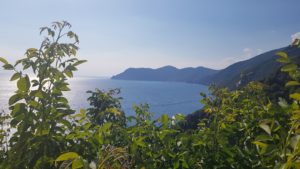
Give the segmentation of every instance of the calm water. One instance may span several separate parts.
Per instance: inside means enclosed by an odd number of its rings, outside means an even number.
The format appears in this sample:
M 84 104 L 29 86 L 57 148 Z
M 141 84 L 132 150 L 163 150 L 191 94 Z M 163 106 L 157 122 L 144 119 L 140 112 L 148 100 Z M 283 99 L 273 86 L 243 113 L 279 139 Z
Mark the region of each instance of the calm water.
M 164 113 L 171 115 L 178 113 L 187 114 L 192 112 L 201 108 L 203 106 L 198 102 L 201 98 L 199 94 L 201 92 L 207 92 L 207 87 L 202 85 L 171 82 L 156 82 L 136 81 L 114 80 L 101 78 L 80 77 L 69 80 L 71 91 L 66 93 L 67 98 L 68 98 L 73 109 L 80 110 L 78 109 L 88 107 L 88 104 L 86 100 L 89 95 L 85 92 L 88 90 L 93 90 L 97 88 L 106 90 L 116 88 L 120 88 L 121 92 L 120 96 L 123 97 L 122 104 L 123 109 L 127 115 L 133 115 L 134 113 L 132 107 L 135 104 L 148 103 L 150 106 L 150 111 L 153 112 L 155 117 L 157 117 Z M 16 87 L 16 84 L 8 81 L 9 77 L 6 75 L 0 74 L 0 108 L 7 109 L 8 105 L 7 106 L 8 99 L 13 93 Z

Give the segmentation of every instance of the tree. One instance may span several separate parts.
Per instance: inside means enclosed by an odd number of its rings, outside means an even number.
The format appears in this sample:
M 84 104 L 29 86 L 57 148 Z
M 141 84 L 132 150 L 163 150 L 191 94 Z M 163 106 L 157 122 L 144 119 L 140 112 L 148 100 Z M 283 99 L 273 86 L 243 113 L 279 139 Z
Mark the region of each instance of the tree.
M 120 91 L 119 89 L 113 89 L 106 92 L 97 89 L 94 91 L 88 91 L 87 93 L 91 94 L 91 95 L 88 99 L 90 106 L 87 110 L 87 114 L 91 121 L 94 125 L 101 125 L 107 122 L 114 122 L 114 124 L 117 124 L 121 126 L 125 126 L 126 125 L 125 116 L 124 112 L 121 109 L 121 105 L 120 100 L 123 98 L 117 97 L 119 98 L 113 97 L 121 92 Z
M 10 114 L 12 118 L 10 125 L 17 130 L 12 136 L 10 140 L 10 148 L 5 167 L 10 168 L 44 168 L 42 169 L 52 168 L 52 162 L 59 153 L 65 150 L 67 144 L 64 139 L 66 133 L 72 124 L 66 118 L 75 111 L 70 108 L 68 101 L 64 96 L 63 92 L 69 91 L 67 79 L 73 77 L 73 71 L 77 70 L 77 66 L 85 62 L 84 60 L 79 60 L 76 56 L 78 48 L 77 44 L 79 43 L 78 37 L 74 32 L 66 30 L 72 27 L 67 21 L 55 22 L 49 27 L 42 27 L 40 33 L 48 33 L 38 49 L 34 48 L 28 49 L 25 54 L 25 58 L 17 60 L 15 64 L 9 64 L 4 58 L 0 58 L 0 61 L 4 63 L 4 70 L 11 70 L 15 72 L 11 78 L 11 81 L 17 81 L 17 90 L 13 96 L 9 98 Z M 30 77 L 26 72 L 27 69 L 34 74 Z M 66 43 L 61 43 L 60 40 L 66 40 Z

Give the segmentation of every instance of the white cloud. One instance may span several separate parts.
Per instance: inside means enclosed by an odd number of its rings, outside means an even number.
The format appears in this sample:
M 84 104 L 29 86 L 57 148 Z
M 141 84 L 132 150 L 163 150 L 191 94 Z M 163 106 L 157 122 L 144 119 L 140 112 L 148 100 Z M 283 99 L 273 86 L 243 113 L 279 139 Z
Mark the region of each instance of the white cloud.
M 300 39 L 300 32 L 298 32 L 296 33 L 292 35 L 291 36 L 293 42 L 295 39 Z
M 226 57 L 223 61 L 224 65 L 228 66 L 234 63 L 241 61 L 246 60 L 261 54 L 263 53 L 263 50 L 261 49 L 255 49 L 247 47 L 243 49 L 242 50 L 241 54 L 235 57 Z

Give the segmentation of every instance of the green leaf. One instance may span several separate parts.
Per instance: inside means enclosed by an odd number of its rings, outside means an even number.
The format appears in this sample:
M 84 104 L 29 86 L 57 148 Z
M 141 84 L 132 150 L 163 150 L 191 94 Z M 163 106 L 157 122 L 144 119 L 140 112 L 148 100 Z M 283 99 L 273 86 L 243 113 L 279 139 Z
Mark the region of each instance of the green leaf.
M 65 70 L 64 72 L 66 75 L 67 76 L 70 78 L 74 77 L 73 76 L 73 75 L 72 71 L 68 70 Z
M 146 138 L 145 137 L 142 137 L 138 138 L 135 142 L 138 146 L 145 147 L 146 147 L 146 145 L 144 141 L 142 141 Z
M 37 108 L 41 105 L 39 103 L 33 100 L 30 100 L 28 103 L 28 105 L 33 107 Z
M 179 131 L 176 130 L 166 129 L 165 130 L 161 130 L 159 133 L 159 137 L 161 140 L 165 139 L 166 136 L 170 134 L 174 134 Z
M 22 98 L 24 97 L 20 94 L 16 94 L 12 96 L 9 98 L 9 105 L 13 105 L 14 104 L 20 100 L 24 99 Z
M 255 139 L 257 141 L 266 141 L 274 139 L 269 135 L 264 135 L 266 134 L 262 135 L 258 135 Z
M 189 168 L 189 167 L 186 161 L 184 159 L 182 162 L 182 167 L 185 168 Z
M 281 166 L 280 169 L 291 169 L 292 165 L 292 161 L 290 160 L 289 160 Z
M 64 103 L 64 104 L 68 104 L 68 100 L 67 99 L 63 97 L 59 97 L 58 99 L 57 97 L 57 102 Z
M 178 169 L 180 165 L 179 161 L 176 161 L 174 164 L 174 169 Z
M 287 53 L 283 52 L 277 52 L 276 54 L 281 57 L 287 59 L 288 59 L 288 57 Z
M 281 70 L 281 71 L 285 72 L 289 72 L 294 71 L 297 69 L 297 65 L 292 63 L 290 64 L 288 64 L 282 67 Z
M 78 158 L 76 158 L 72 163 L 72 169 L 77 169 L 85 167 L 84 166 L 84 161 L 82 159 Z
M 42 130 L 38 129 L 36 133 L 36 136 L 41 136 L 48 135 L 50 131 L 50 129 L 46 129 Z
M 11 114 L 13 118 L 14 117 L 15 117 L 21 114 L 21 113 L 25 113 L 26 111 L 26 104 L 22 103 L 18 103 L 13 106 L 13 110 Z
M 39 50 L 35 48 L 30 48 L 26 50 L 28 51 L 26 52 L 34 53 L 32 52 L 37 52 Z
M 262 148 L 265 148 L 269 145 L 267 144 L 259 141 L 256 141 L 252 142 L 252 143 L 257 145 Z
M 5 64 L 4 66 L 3 64 L 3 68 L 6 70 L 13 70 L 14 69 L 13 65 L 9 64 Z
M 19 123 L 23 120 L 24 120 L 24 114 L 19 114 L 19 115 L 12 119 L 10 123 L 10 125 L 13 127 L 17 127 L 15 126 Z
M 294 93 L 289 95 L 290 97 L 290 98 L 300 101 L 300 93 Z
M 1 57 L 0 58 L 0 62 L 2 62 L 4 64 L 8 64 L 8 61 L 5 59 Z
M 20 78 L 21 77 L 20 73 L 16 72 L 18 73 L 13 74 L 10 80 L 11 81 L 13 81 Z
M 65 84 L 61 85 L 59 89 L 62 91 L 70 91 L 70 89 L 67 85 L 69 84 Z
M 270 125 L 265 124 L 267 123 L 262 123 L 260 124 L 259 125 L 260 129 L 261 128 L 270 135 L 271 135 L 271 130 L 269 126 Z
M 41 99 L 45 98 L 44 97 L 43 92 L 41 91 L 36 91 L 34 95 L 35 96 Z
M 55 161 L 61 161 L 72 160 L 78 158 L 79 156 L 77 153 L 73 152 L 67 152 L 69 153 L 65 153 L 59 156 Z
M 284 58 L 281 58 L 277 59 L 277 62 L 284 63 L 289 63 L 291 61 L 288 59 Z
M 83 63 L 87 62 L 87 60 L 81 60 L 77 61 L 77 62 L 73 64 L 73 66 L 77 66 Z
M 168 115 L 164 114 L 163 114 L 161 118 L 162 122 L 163 125 L 166 126 L 168 125 L 168 119 L 169 121 Z
M 291 86 L 296 86 L 300 85 L 300 83 L 297 81 L 290 81 L 285 84 L 286 87 Z
M 30 81 L 28 76 L 24 76 L 26 77 L 22 77 L 18 80 L 17 85 L 18 89 L 22 91 L 28 91 L 30 87 Z
M 106 132 L 107 131 L 111 128 L 112 124 L 113 123 L 108 122 L 104 124 L 103 124 L 100 129 L 102 132 Z
M 70 134 L 66 136 L 66 139 L 73 140 L 74 139 L 76 135 L 74 134 Z
M 74 37 L 74 33 L 71 31 L 70 30 L 67 34 L 68 37 L 73 38 Z

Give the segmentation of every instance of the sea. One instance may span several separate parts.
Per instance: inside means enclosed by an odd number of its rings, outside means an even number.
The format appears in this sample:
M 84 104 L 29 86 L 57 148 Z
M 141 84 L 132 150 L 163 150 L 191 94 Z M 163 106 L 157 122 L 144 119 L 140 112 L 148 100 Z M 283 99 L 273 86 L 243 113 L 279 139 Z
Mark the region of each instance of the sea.
M 143 81 L 115 80 L 103 77 L 86 77 L 82 76 L 73 78 L 68 81 L 72 90 L 64 93 L 68 100 L 72 108 L 78 111 L 82 108 L 85 109 L 89 107 L 87 100 L 87 98 L 91 95 L 85 92 L 91 90 L 95 90 L 96 88 L 107 91 L 108 90 L 118 88 L 122 91 L 117 97 L 122 97 L 121 104 L 123 110 L 127 116 L 134 115 L 133 105 L 138 105 L 147 103 L 150 107 L 150 111 L 153 115 L 155 119 L 163 114 L 167 114 L 170 116 L 180 113 L 186 115 L 202 108 L 200 101 L 201 99 L 200 92 L 208 93 L 208 87 L 203 85 L 186 83 L 174 82 Z M 8 99 L 13 94 L 16 89 L 16 81 L 12 82 L 9 81 L 10 76 L 6 74 L 0 74 L 0 110 L 2 109 L 8 112 Z

